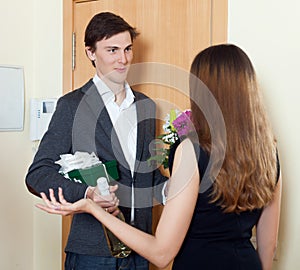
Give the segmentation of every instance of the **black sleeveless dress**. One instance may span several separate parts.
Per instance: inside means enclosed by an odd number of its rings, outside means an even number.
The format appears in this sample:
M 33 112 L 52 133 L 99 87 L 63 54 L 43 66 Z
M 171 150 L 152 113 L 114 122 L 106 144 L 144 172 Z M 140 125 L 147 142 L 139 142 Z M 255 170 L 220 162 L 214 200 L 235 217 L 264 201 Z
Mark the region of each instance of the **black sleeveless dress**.
M 192 221 L 182 246 L 174 261 L 172 270 L 191 270 L 195 269 L 208 270 L 262 270 L 261 263 L 257 253 L 250 240 L 252 233 L 252 229 L 258 221 L 262 211 L 261 209 L 251 211 L 243 212 L 239 214 L 231 213 L 223 213 L 221 208 L 215 204 L 209 203 L 211 190 L 209 189 L 203 193 L 199 193 Z M 200 146 L 200 152 L 198 165 L 199 167 L 200 175 L 204 175 L 205 170 L 208 164 L 209 157 Z M 173 147 L 170 154 L 169 165 L 171 170 L 175 151 L 175 147 Z

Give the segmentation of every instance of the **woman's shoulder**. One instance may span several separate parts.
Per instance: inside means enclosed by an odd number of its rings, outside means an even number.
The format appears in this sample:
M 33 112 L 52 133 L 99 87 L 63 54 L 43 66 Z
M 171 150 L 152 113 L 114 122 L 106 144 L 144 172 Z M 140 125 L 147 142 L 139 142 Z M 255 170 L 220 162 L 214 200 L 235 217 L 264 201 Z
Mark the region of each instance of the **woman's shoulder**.
M 199 155 L 197 154 L 199 151 L 199 144 L 195 143 L 190 139 L 187 137 L 183 137 L 185 138 L 180 138 L 175 141 L 170 147 L 168 155 L 168 164 L 170 172 L 171 174 L 174 161 L 175 154 L 178 148 L 179 148 L 179 151 L 183 151 L 183 149 L 186 149 L 186 151 L 191 151 L 193 147 L 196 154 L 197 160 Z
M 178 139 L 174 144 L 170 146 L 168 158 L 168 164 L 170 173 L 171 175 L 172 171 L 174 160 L 176 150 L 177 150 L 179 146 L 180 148 L 184 146 L 193 145 L 193 146 L 198 163 L 200 174 L 203 175 L 208 165 L 210 157 L 209 153 L 201 146 L 199 142 L 195 142 L 194 140 L 190 140 L 189 138 L 184 138 L 182 139 Z

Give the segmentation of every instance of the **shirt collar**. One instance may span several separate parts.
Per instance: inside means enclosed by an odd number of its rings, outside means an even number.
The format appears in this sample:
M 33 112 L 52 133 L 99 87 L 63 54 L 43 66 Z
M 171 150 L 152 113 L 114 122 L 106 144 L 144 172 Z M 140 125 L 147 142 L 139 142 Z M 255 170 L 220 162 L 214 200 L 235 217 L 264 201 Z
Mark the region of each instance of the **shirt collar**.
M 115 97 L 114 94 L 101 78 L 96 74 L 93 79 L 94 84 L 96 85 L 97 89 L 105 104 L 106 104 L 109 102 L 114 102 Z M 126 93 L 125 99 L 123 101 L 120 107 L 127 108 L 134 102 L 135 97 L 133 92 L 128 83 L 125 80 L 124 86 Z

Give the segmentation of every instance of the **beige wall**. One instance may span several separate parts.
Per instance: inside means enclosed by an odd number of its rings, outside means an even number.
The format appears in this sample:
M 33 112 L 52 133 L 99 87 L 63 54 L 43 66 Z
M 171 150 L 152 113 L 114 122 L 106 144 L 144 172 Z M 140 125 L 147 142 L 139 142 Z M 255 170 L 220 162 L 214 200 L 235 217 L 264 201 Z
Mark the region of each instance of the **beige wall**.
M 33 157 L 34 151 L 37 145 L 29 140 L 29 99 L 36 97 L 56 97 L 60 95 L 62 90 L 62 0 L 56 0 L 18 0 L 12 1 L 0 0 L 0 65 L 15 65 L 24 67 L 25 79 L 25 107 L 24 132 L 0 132 L 0 164 L 1 169 L 0 174 L 1 189 L 0 204 L 0 269 L 15 270 L 47 270 L 60 269 L 60 261 L 61 249 L 60 244 L 61 232 L 61 218 L 44 214 L 34 208 L 35 199 L 28 192 L 24 183 L 24 176 Z
M 62 92 L 62 0 L 16 0 L 12 1 L 0 0 L 0 64 L 24 66 L 25 76 L 25 127 L 23 132 L 0 132 L 1 153 L 0 158 L 1 169 L 0 176 L 1 186 L 0 209 L 1 213 L 0 230 L 0 269 L 43 270 L 60 269 L 60 257 L 61 221 L 60 217 L 45 214 L 35 209 L 34 205 L 38 200 L 28 193 L 24 184 L 24 177 L 37 145 L 29 141 L 29 99 L 35 97 L 58 97 Z M 300 7 L 298 0 L 287 0 L 283 2 L 278 0 L 229 0 L 229 41 L 241 46 L 249 55 L 254 63 L 265 94 L 267 106 L 277 135 L 283 172 L 284 188 L 278 259 L 274 269 L 300 269 L 300 259 L 297 253 L 300 247 L 300 235 L 298 231 L 300 220 L 298 208 L 300 203 L 298 173 L 298 158 L 300 125 L 297 119 L 300 114 L 299 104 L 300 94 L 298 81 L 300 56 L 300 31 L 298 27 L 300 18 L 296 12 Z
M 300 259 L 298 250 L 300 249 L 300 222 L 299 207 L 300 203 L 299 158 L 300 142 L 299 138 L 300 128 L 299 120 L 300 112 L 300 86 L 299 82 L 300 70 L 299 66 L 300 60 L 300 19 L 299 15 L 300 5 L 299 0 L 288 0 L 284 1 L 276 0 L 229 0 L 229 41 L 242 47 L 248 54 L 255 65 L 258 77 L 262 86 L 266 102 L 278 141 L 278 147 L 280 152 L 283 180 L 283 197 L 278 252 L 277 256 L 278 260 L 275 264 L 274 269 L 279 270 L 293 270 L 300 269 Z

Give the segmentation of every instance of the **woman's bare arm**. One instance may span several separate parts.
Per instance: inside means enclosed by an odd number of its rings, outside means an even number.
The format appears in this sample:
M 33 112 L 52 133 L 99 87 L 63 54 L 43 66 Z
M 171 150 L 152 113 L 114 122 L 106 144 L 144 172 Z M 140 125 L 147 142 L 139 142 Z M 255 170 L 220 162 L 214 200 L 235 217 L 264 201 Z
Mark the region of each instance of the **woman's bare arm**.
M 189 139 L 185 139 L 178 147 L 175 154 L 173 169 L 173 173 L 170 179 L 170 184 L 168 192 L 168 199 L 163 211 L 156 230 L 155 235 L 148 234 L 133 227 L 121 221 L 105 211 L 91 200 L 85 199 L 79 201 L 71 205 L 63 199 L 62 191 L 60 191 L 60 199 L 61 203 L 50 201 L 43 195 L 46 205 L 38 205 L 39 208 L 50 213 L 66 215 L 72 213 L 87 212 L 93 215 L 122 241 L 131 248 L 157 266 L 162 268 L 167 266 L 177 254 L 184 239 L 190 224 L 194 210 L 199 191 L 199 178 L 198 165 L 193 145 Z M 55 207 L 51 206 L 54 202 Z
M 274 256 L 276 250 L 277 244 L 279 223 L 280 211 L 281 198 L 281 194 L 282 180 L 280 175 L 276 188 L 273 199 L 270 204 L 263 209 L 261 216 L 258 222 L 256 230 L 257 232 L 257 248 L 259 256 L 263 266 L 263 270 L 271 270 Z

